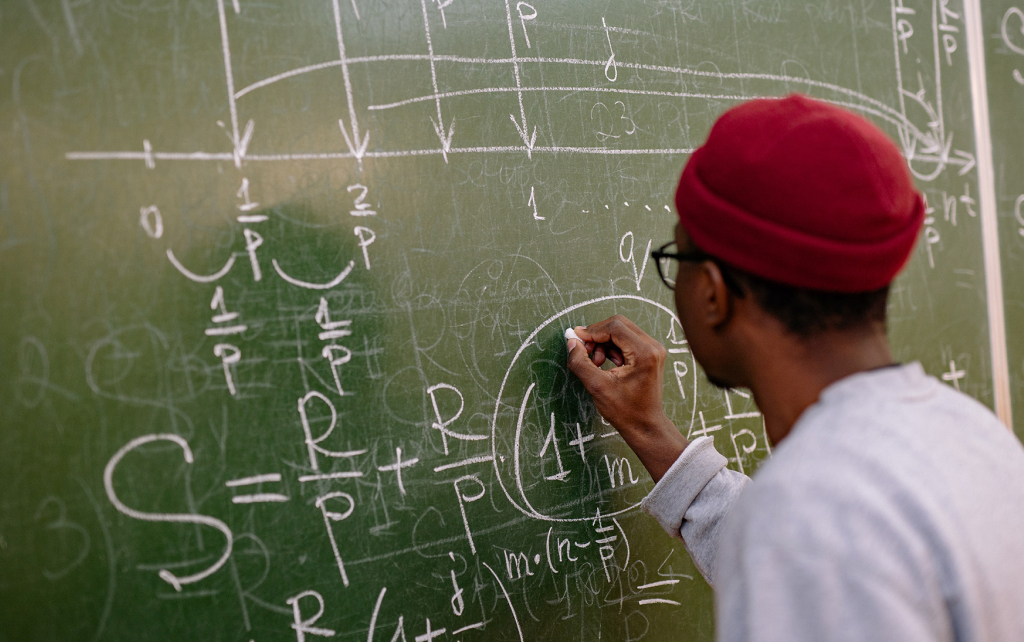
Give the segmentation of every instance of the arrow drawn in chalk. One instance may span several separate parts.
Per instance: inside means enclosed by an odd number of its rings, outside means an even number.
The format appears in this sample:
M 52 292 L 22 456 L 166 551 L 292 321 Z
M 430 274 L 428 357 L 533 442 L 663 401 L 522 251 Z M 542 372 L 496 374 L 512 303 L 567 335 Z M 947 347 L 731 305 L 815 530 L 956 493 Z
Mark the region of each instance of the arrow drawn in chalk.
M 241 168 L 241 162 L 245 157 L 254 132 L 254 122 L 251 118 L 247 123 L 240 140 L 233 140 L 234 152 L 234 162 L 237 168 Z
M 454 117 L 450 123 L 446 136 L 441 109 L 441 101 L 439 93 L 430 28 L 429 18 L 426 5 L 426 0 L 421 0 L 421 7 L 430 66 L 431 78 L 436 109 L 437 117 L 436 121 L 431 118 L 433 128 L 441 143 L 443 159 L 447 165 L 449 152 L 454 129 Z M 444 14 L 443 9 L 446 5 L 439 5 L 440 10 L 444 21 Z
M 354 119 L 351 136 L 342 118 L 338 121 L 340 129 L 350 153 L 355 157 L 360 164 L 368 146 L 369 131 L 364 132 L 361 142 L 359 139 L 358 125 Z
M 527 124 L 517 55 L 509 0 L 505 0 L 505 4 L 510 45 L 512 56 L 512 63 L 516 86 L 521 125 L 516 119 L 514 115 L 510 114 L 510 118 L 527 148 L 528 158 L 532 158 L 532 152 L 536 138 L 536 125 L 531 134 Z
M 976 159 L 974 155 L 968 152 L 961 150 L 954 150 L 951 157 L 947 146 L 940 155 L 919 155 L 911 159 L 929 163 L 936 163 L 936 169 L 931 176 L 932 178 L 948 165 L 954 165 L 959 166 L 958 175 L 963 176 L 976 166 Z
M 223 129 L 225 134 L 231 142 L 233 147 L 232 156 L 236 168 L 241 168 L 241 164 L 245 157 L 254 132 L 254 122 L 251 118 L 247 123 L 242 134 L 239 136 L 232 132 L 228 132 L 225 123 L 219 120 L 216 123 Z
M 455 122 L 453 117 L 446 135 L 443 124 L 439 117 L 438 121 L 436 121 L 431 117 L 430 120 L 433 126 L 434 130 L 440 141 L 442 146 L 442 154 L 446 164 L 448 161 L 447 153 L 450 149 L 452 139 L 454 131 L 454 126 Z
M 339 125 L 343 136 L 350 152 L 357 160 L 360 166 L 368 145 L 369 130 L 360 141 L 360 134 L 348 64 L 342 30 L 341 14 L 338 0 L 332 0 L 332 5 L 335 24 L 335 32 L 339 53 L 339 60 L 342 72 L 351 127 L 351 134 L 347 129 L 343 119 L 339 119 Z M 358 12 L 356 8 L 357 18 L 358 20 Z
M 532 159 L 532 149 L 534 148 L 537 132 L 536 126 L 534 126 L 532 133 L 528 136 L 527 132 L 529 131 L 524 114 L 522 126 L 517 121 L 514 115 L 510 114 L 510 118 L 527 148 L 528 157 Z
M 954 154 L 962 159 L 963 165 L 957 175 L 963 176 L 975 166 L 976 162 L 974 155 L 968 152 L 960 150 L 955 150 Z M 961 164 L 957 159 L 950 159 L 949 163 L 956 164 Z

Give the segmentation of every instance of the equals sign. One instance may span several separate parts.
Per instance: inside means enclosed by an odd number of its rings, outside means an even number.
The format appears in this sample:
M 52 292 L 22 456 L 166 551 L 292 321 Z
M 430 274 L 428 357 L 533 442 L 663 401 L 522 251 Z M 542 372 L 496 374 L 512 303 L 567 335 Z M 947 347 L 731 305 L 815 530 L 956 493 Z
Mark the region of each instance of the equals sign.
M 232 498 L 232 503 L 239 504 L 245 504 L 275 502 L 285 502 L 290 499 L 288 496 L 276 493 L 256 493 L 245 495 L 237 495 Z M 281 482 L 281 475 L 277 473 L 272 473 L 240 478 L 225 482 L 226 487 L 233 488 L 259 484 L 265 482 Z
M 333 340 L 339 338 L 349 336 L 353 333 L 350 328 L 352 320 L 341 320 L 339 321 L 328 321 L 319 325 L 326 331 L 319 333 L 318 338 L 323 341 Z
M 638 600 L 640 605 L 657 604 L 667 604 L 677 606 L 682 606 L 679 602 L 675 600 L 664 598 L 647 598 Z M 636 590 L 641 590 L 664 586 L 673 586 L 681 581 L 677 579 L 670 579 L 666 580 L 657 581 L 638 586 Z

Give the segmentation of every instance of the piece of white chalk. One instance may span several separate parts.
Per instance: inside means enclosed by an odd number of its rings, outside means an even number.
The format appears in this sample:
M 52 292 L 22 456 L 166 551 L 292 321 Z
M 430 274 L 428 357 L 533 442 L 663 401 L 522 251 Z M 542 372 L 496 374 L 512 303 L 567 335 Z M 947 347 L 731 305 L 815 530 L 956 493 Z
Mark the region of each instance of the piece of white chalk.
M 566 340 L 575 339 L 583 343 L 583 340 L 578 337 L 573 328 L 567 328 L 565 331 L 564 336 Z

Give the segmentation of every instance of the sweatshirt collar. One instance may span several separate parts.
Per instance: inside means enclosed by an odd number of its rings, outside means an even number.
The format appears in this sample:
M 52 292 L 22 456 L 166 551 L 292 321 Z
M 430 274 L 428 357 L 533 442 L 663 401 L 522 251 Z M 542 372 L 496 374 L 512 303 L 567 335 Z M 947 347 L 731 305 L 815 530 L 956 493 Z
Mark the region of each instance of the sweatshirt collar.
M 905 399 L 926 397 L 933 392 L 934 379 L 926 374 L 921 364 L 916 361 L 907 364 L 870 370 L 856 373 L 843 378 L 829 385 L 820 393 L 818 403 L 823 404 L 831 404 L 850 398 L 900 398 Z

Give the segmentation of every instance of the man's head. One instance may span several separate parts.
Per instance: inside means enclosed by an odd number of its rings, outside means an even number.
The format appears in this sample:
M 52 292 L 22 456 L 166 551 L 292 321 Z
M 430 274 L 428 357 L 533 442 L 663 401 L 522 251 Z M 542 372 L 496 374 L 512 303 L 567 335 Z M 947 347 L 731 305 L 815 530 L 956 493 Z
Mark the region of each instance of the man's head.
M 887 286 L 908 259 L 923 220 L 923 200 L 915 190 L 898 149 L 882 132 L 863 119 L 833 106 L 797 95 L 781 100 L 753 100 L 725 113 L 714 126 L 705 145 L 692 156 L 682 175 L 675 200 L 680 217 L 675 239 L 680 252 L 699 251 L 714 258 L 709 261 L 685 261 L 679 268 L 675 301 L 692 349 L 714 383 L 735 386 L 748 385 L 746 356 L 766 345 L 811 345 L 826 337 L 856 337 L 867 333 L 884 336 Z

